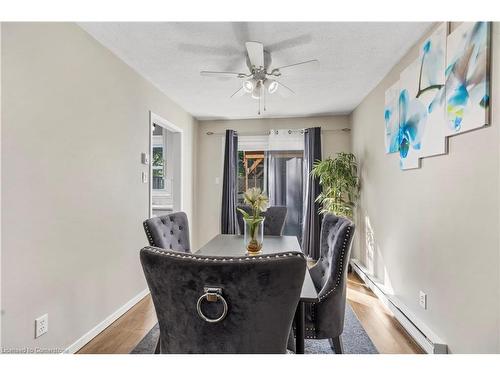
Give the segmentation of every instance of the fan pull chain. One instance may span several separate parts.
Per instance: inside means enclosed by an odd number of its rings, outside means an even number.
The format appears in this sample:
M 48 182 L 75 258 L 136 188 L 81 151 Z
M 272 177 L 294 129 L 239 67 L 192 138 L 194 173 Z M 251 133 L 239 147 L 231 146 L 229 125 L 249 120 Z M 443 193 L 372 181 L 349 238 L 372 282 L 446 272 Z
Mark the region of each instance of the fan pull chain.
M 264 89 L 262 90 L 264 97 L 264 113 L 266 110 L 266 90 Z
M 261 113 L 260 109 L 261 107 L 261 95 L 259 95 L 258 104 L 259 108 L 258 106 L 258 115 L 262 114 Z

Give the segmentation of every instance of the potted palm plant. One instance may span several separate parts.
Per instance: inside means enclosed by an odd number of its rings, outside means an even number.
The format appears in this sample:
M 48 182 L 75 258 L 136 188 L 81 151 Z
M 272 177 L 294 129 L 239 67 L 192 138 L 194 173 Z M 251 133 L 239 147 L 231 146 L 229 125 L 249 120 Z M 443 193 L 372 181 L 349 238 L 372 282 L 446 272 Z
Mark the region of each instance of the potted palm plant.
M 261 192 L 260 188 L 249 188 L 244 194 L 244 202 L 251 208 L 251 213 L 249 213 L 244 210 L 237 208 L 241 213 L 245 222 L 244 235 L 244 241 L 249 255 L 259 254 L 262 250 L 263 238 L 263 226 L 265 218 L 259 215 L 267 210 L 269 200 L 267 196 Z
M 328 158 L 324 160 L 315 162 L 311 174 L 318 179 L 322 187 L 322 191 L 315 200 L 321 204 L 320 213 L 332 213 L 338 216 L 343 216 L 352 219 L 355 205 L 359 194 L 359 182 L 357 174 L 357 162 L 354 154 L 341 152 L 334 158 Z

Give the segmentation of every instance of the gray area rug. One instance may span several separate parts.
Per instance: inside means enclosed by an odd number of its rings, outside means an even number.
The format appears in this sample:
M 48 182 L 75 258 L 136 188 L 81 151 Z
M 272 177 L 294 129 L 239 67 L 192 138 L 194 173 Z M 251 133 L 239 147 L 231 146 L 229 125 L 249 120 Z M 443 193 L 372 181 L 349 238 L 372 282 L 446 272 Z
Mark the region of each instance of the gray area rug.
M 344 326 L 344 330 L 342 337 L 345 354 L 378 354 L 378 352 L 349 305 L 350 304 L 346 304 L 346 312 Z M 157 323 L 151 330 L 132 351 L 131 354 L 153 354 L 159 334 L 159 327 Z M 317 340 L 307 339 L 305 342 L 305 354 L 335 354 L 329 344 L 328 340 Z

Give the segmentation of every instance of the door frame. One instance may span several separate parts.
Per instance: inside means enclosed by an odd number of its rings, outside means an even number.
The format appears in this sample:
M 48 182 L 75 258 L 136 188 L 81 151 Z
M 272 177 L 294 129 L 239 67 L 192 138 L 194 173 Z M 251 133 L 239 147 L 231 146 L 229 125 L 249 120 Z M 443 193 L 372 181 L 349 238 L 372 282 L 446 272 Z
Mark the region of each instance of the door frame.
M 184 135 L 182 129 L 171 122 L 149 110 L 148 138 L 149 138 L 149 169 L 148 173 L 149 195 L 148 203 L 149 205 L 149 218 L 153 217 L 152 198 L 153 193 L 152 182 L 152 177 L 153 137 L 154 125 L 156 124 L 169 131 L 175 133 L 179 133 L 180 142 L 179 147 L 179 152 L 180 162 L 179 166 L 180 170 L 179 193 L 179 210 L 183 210 L 184 206 L 183 201 L 183 183 L 184 175 L 182 166 L 183 144 L 183 139 Z M 173 199 L 175 199 L 174 195 Z

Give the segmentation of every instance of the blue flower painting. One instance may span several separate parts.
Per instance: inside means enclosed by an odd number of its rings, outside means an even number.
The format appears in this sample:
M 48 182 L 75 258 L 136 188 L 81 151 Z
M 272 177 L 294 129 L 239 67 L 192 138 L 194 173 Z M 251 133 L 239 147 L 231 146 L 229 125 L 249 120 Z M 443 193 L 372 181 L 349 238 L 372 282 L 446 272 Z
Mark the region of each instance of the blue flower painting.
M 489 81 L 488 70 L 489 48 L 489 22 L 477 22 L 475 23 L 462 23 L 448 38 L 446 77 L 446 97 L 447 135 L 457 134 L 487 125 L 489 113 Z
M 400 80 L 386 91 L 384 112 L 385 130 L 385 147 L 387 153 L 399 152 L 401 170 L 418 168 L 422 158 L 446 153 L 446 142 L 448 136 L 461 133 L 487 125 L 489 120 L 490 97 L 489 56 L 490 22 L 476 22 L 474 23 L 463 23 L 448 35 L 448 23 L 441 23 L 428 38 L 420 45 L 418 58 L 403 70 L 400 75 Z
M 448 24 L 443 22 L 426 41 L 422 44 L 419 57 L 420 65 L 418 89 L 415 98 L 421 102 L 426 108 L 427 112 L 427 117 L 425 125 L 425 130 L 422 135 L 422 145 L 420 155 L 421 158 L 443 154 L 446 152 L 446 141 L 445 132 L 446 128 L 445 109 L 445 83 L 446 51 Z
M 399 111 L 399 139 L 400 165 L 402 169 L 419 168 L 419 158 L 445 153 L 445 129 L 446 125 L 444 104 L 445 64 L 447 25 L 443 24 L 421 45 L 419 57 L 402 72 L 400 78 Z
M 424 132 L 427 113 L 425 106 L 420 101 L 413 99 L 410 100 L 408 91 L 404 88 L 400 93 L 399 101 L 400 109 L 400 119 L 399 126 L 400 132 L 399 136 L 400 148 L 400 156 L 403 158 L 407 158 L 410 147 L 417 151 L 421 149 L 422 143 L 421 144 L 422 133 Z
M 409 77 L 415 77 L 415 73 L 418 69 L 417 60 L 401 74 L 401 87 L 399 97 L 399 132 L 398 137 L 399 145 L 400 163 L 401 169 L 410 169 L 419 167 L 419 157 L 422 144 L 422 134 L 424 133 L 427 114 L 425 106 L 413 96 L 414 89 L 411 84 L 405 86 L 405 82 L 409 83 Z
M 386 91 L 385 96 L 384 118 L 385 124 L 385 145 L 386 153 L 393 153 L 399 151 L 399 141 L 398 137 L 399 131 L 399 109 L 398 105 L 399 87 L 399 83 L 397 83 Z

